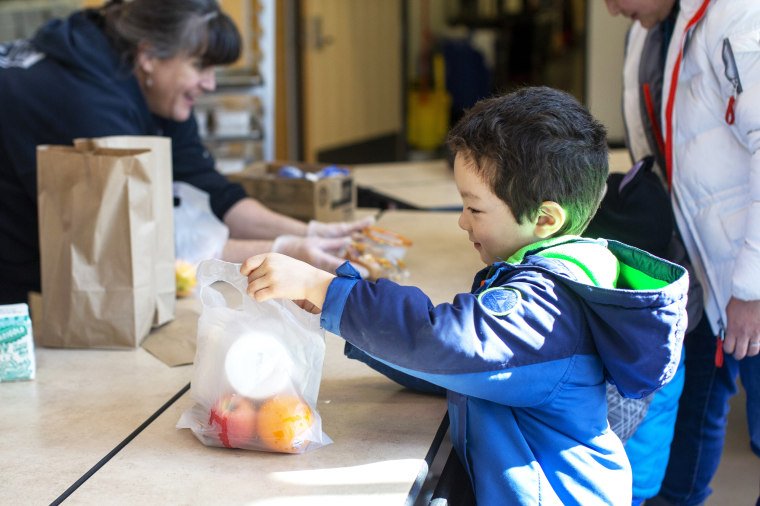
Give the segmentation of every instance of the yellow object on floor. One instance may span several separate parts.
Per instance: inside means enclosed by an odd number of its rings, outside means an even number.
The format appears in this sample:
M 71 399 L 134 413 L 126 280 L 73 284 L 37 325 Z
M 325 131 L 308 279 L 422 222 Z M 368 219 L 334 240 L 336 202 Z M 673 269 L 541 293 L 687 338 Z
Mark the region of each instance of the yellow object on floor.
M 433 62 L 435 89 L 410 90 L 408 94 L 407 133 L 407 142 L 414 148 L 426 150 L 434 149 L 442 145 L 448 132 L 450 119 L 451 97 L 445 88 L 445 64 L 442 54 L 435 54 L 433 58 Z

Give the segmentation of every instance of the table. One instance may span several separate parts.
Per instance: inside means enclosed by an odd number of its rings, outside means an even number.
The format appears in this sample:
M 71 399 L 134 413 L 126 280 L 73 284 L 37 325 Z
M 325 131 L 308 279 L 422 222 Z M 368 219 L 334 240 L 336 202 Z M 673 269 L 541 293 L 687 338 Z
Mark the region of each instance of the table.
M 430 160 L 430 161 L 356 165 L 352 172 L 357 188 L 361 191 L 369 192 L 372 199 L 385 209 L 397 207 L 426 210 L 454 210 L 461 209 L 461 200 L 453 178 L 453 171 L 446 160 Z
M 192 374 L 191 366 L 168 367 L 142 348 L 127 351 L 36 349 L 38 373 L 34 381 L 0 384 L 5 426 L 0 432 L 0 500 L 9 504 L 49 504 L 76 484 L 66 504 L 132 504 L 137 503 L 295 505 L 409 505 L 436 449 L 446 409 L 444 398 L 407 391 L 361 363 L 343 358 L 343 340 L 329 333 L 318 407 L 325 432 L 335 443 L 301 455 L 290 455 L 205 447 L 188 431 L 174 428 L 181 413 L 194 404 L 186 388 Z M 456 292 L 468 291 L 474 274 L 482 266 L 465 233 L 456 226 L 458 214 L 411 211 L 385 211 L 377 223 L 407 236 L 414 242 L 405 256 L 410 275 L 405 282 L 420 285 L 435 303 L 450 301 Z M 171 333 L 173 326 L 172 322 L 160 330 Z
M 0 384 L 0 404 L 2 408 L 3 427 L 0 432 L 0 502 L 7 504 L 49 504 L 147 419 L 189 381 L 191 371 L 189 367 L 171 369 L 140 348 L 132 351 L 70 350 L 37 347 L 37 378 L 31 381 Z
M 610 172 L 625 173 L 631 168 L 632 164 L 630 155 L 627 149 L 611 149 L 609 155 Z
M 356 165 L 352 173 L 357 187 L 367 195 L 371 205 L 386 208 L 404 208 L 424 210 L 461 210 L 461 198 L 454 182 L 453 171 L 446 159 L 409 162 Z M 610 172 L 626 172 L 631 166 L 630 157 L 626 149 L 611 149 L 609 153 Z

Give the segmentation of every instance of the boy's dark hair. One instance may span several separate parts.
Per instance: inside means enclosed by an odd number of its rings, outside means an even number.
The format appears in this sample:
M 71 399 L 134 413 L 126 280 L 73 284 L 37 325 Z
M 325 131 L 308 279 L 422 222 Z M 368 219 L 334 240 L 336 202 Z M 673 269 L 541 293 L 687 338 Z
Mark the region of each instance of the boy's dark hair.
M 580 235 L 595 213 L 600 203 L 609 169 L 605 128 L 573 97 L 567 93 L 546 87 L 527 87 L 505 95 L 482 100 L 473 106 L 448 134 L 447 145 L 455 156 L 458 152 L 471 159 L 483 179 L 491 188 L 495 195 L 507 204 L 518 222 L 536 218 L 542 201 L 555 201 L 566 211 L 566 222 L 554 236 L 569 234 Z

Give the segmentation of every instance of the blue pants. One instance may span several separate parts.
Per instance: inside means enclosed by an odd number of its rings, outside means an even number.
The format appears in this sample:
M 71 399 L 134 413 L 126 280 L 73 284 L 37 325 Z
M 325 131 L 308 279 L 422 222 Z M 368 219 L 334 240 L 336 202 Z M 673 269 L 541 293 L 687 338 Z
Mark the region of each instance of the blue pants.
M 730 398 L 737 393 L 736 378 L 740 377 L 747 396 L 746 408 L 752 451 L 760 457 L 760 355 L 738 361 L 725 354 L 723 367 L 715 368 L 714 361 L 717 342 L 704 315 L 698 327 L 685 337 L 685 385 L 680 399 L 675 431 L 665 477 L 658 497 L 677 505 L 693 506 L 704 502 L 712 491 L 709 486 L 721 460 Z M 751 498 L 746 498 L 749 505 Z M 739 430 L 733 427 L 728 430 Z
M 640 504 L 646 499 L 656 495 L 660 489 L 665 474 L 670 452 L 670 447 L 673 437 L 680 397 L 683 389 L 685 378 L 684 358 L 683 353 L 675 376 L 662 389 L 655 393 L 646 415 L 634 433 L 625 444 L 625 450 L 630 462 L 633 476 L 632 505 Z

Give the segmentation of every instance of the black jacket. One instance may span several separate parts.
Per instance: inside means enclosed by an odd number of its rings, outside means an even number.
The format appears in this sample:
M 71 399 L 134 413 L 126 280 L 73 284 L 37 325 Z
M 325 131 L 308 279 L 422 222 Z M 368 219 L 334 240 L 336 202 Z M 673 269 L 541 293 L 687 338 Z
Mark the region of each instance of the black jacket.
M 65 19 L 53 20 L 40 29 L 32 39 L 15 41 L 0 45 L 0 99 L 4 107 L 0 117 L 0 303 L 24 302 L 29 290 L 40 291 L 40 280 L 36 177 L 36 145 L 71 145 L 74 139 L 115 135 L 163 135 L 172 139 L 174 179 L 187 182 L 209 193 L 213 210 L 220 219 L 230 207 L 245 196 L 243 188 L 230 182 L 214 169 L 214 160 L 201 143 L 194 116 L 180 123 L 163 119 L 151 114 L 131 69 L 111 46 L 103 32 L 98 28 L 96 11 L 80 11 Z

